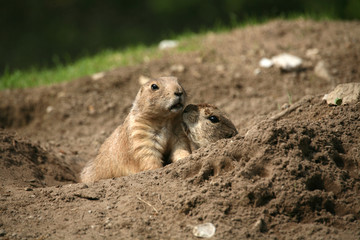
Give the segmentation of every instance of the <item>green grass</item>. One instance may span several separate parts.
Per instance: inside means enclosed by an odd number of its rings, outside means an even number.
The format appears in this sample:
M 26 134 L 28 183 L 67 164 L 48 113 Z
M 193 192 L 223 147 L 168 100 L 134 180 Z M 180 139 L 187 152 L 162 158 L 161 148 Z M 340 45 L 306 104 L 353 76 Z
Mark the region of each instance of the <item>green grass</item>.
M 94 74 L 100 72 L 106 71 L 123 66 L 127 66 L 142 63 L 149 60 L 159 58 L 164 55 L 165 51 L 159 50 L 157 46 L 146 46 L 140 45 L 121 50 L 105 50 L 93 56 L 84 57 L 70 64 L 63 64 L 58 61 L 54 61 L 56 66 L 52 68 L 44 69 L 33 68 L 26 70 L 17 70 L 12 72 L 6 71 L 4 75 L 0 77 L 0 89 L 27 88 L 69 81 L 80 77 Z M 199 50 L 201 44 L 200 39 L 201 34 L 188 33 L 177 37 L 176 39 L 180 42 L 179 46 L 174 51 L 182 52 Z
M 143 62 L 145 58 L 150 58 L 160 57 L 161 52 L 155 47 L 136 46 L 138 47 L 131 47 L 121 51 L 111 50 L 106 50 L 90 57 L 85 57 L 78 60 L 71 64 L 64 65 L 58 62 L 55 67 L 48 69 L 38 69 L 34 68 L 27 70 L 17 70 L 10 73 L 6 70 L 4 75 L 0 77 L 0 89 L 15 88 L 24 88 L 44 85 L 48 85 L 61 82 L 68 81 L 84 76 L 93 74 L 98 72 L 105 71 L 116 68 L 117 67 L 131 65 Z
M 84 76 L 93 74 L 98 72 L 107 71 L 118 67 L 132 65 L 141 63 L 148 59 L 160 58 L 164 53 L 164 51 L 158 50 L 157 46 L 145 46 L 141 45 L 121 50 L 105 50 L 93 56 L 84 57 L 70 64 L 64 64 L 56 61 L 56 67 L 45 69 L 34 68 L 26 70 L 16 70 L 11 72 L 7 71 L 0 77 L 0 89 L 25 88 L 46 85 L 68 81 Z M 177 39 L 180 43 L 176 50 L 182 52 L 199 50 L 201 47 L 201 37 L 210 31 L 205 29 L 199 33 L 189 31 L 179 35 L 173 35 L 171 39 Z M 225 26 L 221 24 L 217 24 L 211 31 L 217 33 L 226 32 L 237 27 L 244 27 L 259 24 L 271 20 L 270 18 L 253 18 L 249 17 L 246 21 L 238 22 L 235 19 L 230 26 Z M 313 14 L 309 14 L 301 15 L 295 14 L 290 16 L 281 16 L 277 19 L 293 19 L 300 18 L 320 20 L 327 19 L 331 19 L 331 16 L 317 16 Z

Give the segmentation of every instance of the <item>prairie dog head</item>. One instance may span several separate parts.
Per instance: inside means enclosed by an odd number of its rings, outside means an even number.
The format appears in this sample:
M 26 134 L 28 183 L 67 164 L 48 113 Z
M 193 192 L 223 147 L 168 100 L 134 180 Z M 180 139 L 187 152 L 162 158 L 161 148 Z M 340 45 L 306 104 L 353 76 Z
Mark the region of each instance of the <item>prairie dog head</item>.
M 183 129 L 186 134 L 195 147 L 196 148 L 202 147 L 214 142 L 220 139 L 226 138 L 230 138 L 234 136 L 238 133 L 235 127 L 225 114 L 216 107 L 212 105 L 206 104 L 200 104 L 196 105 L 190 104 L 184 109 L 182 116 L 183 120 Z
M 175 116 L 181 113 L 184 107 L 186 99 L 186 93 L 185 91 L 178 81 L 176 77 L 162 77 L 155 79 L 151 79 L 142 85 L 139 91 L 133 104 L 133 111 L 140 112 L 151 117 L 152 116 L 170 117 Z

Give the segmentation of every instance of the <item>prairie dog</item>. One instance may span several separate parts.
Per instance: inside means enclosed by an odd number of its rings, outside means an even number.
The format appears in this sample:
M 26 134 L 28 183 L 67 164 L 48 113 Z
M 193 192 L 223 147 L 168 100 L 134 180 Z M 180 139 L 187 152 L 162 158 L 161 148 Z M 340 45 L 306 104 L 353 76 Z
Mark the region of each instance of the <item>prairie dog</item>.
M 230 138 L 236 135 L 238 132 L 234 125 L 224 112 L 220 111 L 217 107 L 209 104 L 200 104 L 196 105 L 190 104 L 184 109 L 182 116 L 183 120 L 182 127 L 187 136 L 190 141 L 192 151 L 199 148 L 207 145 L 211 143 L 215 142 L 220 139 L 226 138 Z
M 81 174 L 81 182 L 93 182 L 102 179 L 124 176 L 142 171 L 154 169 L 162 167 L 165 162 L 174 162 L 190 154 L 190 146 L 188 140 L 181 127 L 181 115 L 186 99 L 186 93 L 183 88 L 179 83 L 176 77 L 160 77 L 162 78 L 152 79 L 142 85 L 134 101 L 131 109 L 123 124 L 117 127 L 108 139 L 102 145 L 96 158 L 88 162 Z

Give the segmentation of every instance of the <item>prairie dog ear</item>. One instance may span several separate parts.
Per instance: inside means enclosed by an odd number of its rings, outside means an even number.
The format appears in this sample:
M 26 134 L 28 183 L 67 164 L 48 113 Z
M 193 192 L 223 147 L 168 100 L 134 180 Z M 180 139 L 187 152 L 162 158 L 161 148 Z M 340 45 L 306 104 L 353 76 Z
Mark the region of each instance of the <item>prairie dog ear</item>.
M 143 75 L 141 75 L 138 80 L 139 84 L 142 86 L 151 81 L 151 78 Z
M 178 80 L 178 78 L 173 76 L 167 76 L 163 77 L 160 77 L 160 79 L 162 79 L 166 81 L 171 80 L 179 81 Z

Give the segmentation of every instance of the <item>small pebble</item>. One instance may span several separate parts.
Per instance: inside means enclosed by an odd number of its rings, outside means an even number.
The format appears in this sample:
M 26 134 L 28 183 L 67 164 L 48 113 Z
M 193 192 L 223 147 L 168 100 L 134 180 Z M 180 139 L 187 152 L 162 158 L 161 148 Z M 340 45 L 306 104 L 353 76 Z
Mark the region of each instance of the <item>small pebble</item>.
M 273 61 L 270 59 L 266 58 L 262 58 L 259 63 L 259 66 L 265 68 L 269 68 L 273 66 Z
M 194 236 L 204 238 L 209 238 L 213 236 L 214 236 L 216 230 L 215 226 L 211 223 L 206 223 L 198 225 L 193 228 L 193 232 Z
M 159 49 L 162 50 L 174 48 L 178 46 L 178 41 L 172 40 L 162 40 L 159 44 Z
M 262 233 L 267 231 L 267 227 L 265 222 L 264 219 L 263 220 L 262 218 L 258 220 L 254 225 L 254 229 L 259 232 L 263 232 Z
M 92 80 L 94 80 L 95 81 L 100 79 L 104 77 L 105 75 L 105 73 L 103 72 L 98 72 L 100 73 L 96 73 L 91 76 Z
M 48 106 L 46 109 L 46 113 L 50 113 L 55 109 L 51 106 Z

